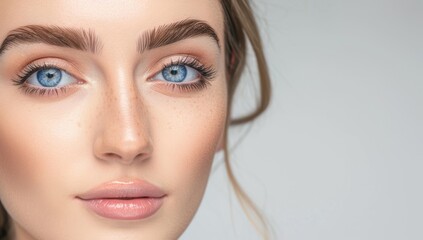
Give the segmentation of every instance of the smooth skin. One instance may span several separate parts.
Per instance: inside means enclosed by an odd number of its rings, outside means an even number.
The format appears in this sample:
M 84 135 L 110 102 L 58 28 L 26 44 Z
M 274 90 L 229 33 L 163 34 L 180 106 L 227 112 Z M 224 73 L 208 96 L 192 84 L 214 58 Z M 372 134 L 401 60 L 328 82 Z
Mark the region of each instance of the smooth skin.
M 225 127 L 227 112 L 227 87 L 225 75 L 224 46 L 219 47 L 211 38 L 203 36 L 189 38 L 166 46 L 146 51 L 141 54 L 137 52 L 137 39 L 143 32 L 161 25 L 188 19 L 203 20 L 215 30 L 219 39 L 223 40 L 223 16 L 219 1 L 215 0 L 146 0 L 92 0 L 1 0 L 0 5 L 0 43 L 11 30 L 27 25 L 49 25 L 94 31 L 102 44 L 101 52 L 95 53 L 38 43 L 15 45 L 0 56 L 0 200 L 10 215 L 12 223 L 12 239 L 21 240 L 68 240 L 177 239 L 188 226 L 200 204 L 207 182 L 214 154 L 219 148 Z M 146 180 L 161 188 L 166 194 L 162 207 L 151 217 L 140 220 L 114 220 L 101 217 L 86 208 L 75 197 L 102 183 L 122 178 Z M 66 93 L 37 95 L 26 93 L 13 82 L 26 66 L 33 63 L 57 65 L 74 77 Z M 164 66 L 181 56 L 193 57 L 206 66 L 212 66 L 216 73 L 208 86 L 199 90 L 182 91 L 169 86 L 170 82 L 154 79 Z

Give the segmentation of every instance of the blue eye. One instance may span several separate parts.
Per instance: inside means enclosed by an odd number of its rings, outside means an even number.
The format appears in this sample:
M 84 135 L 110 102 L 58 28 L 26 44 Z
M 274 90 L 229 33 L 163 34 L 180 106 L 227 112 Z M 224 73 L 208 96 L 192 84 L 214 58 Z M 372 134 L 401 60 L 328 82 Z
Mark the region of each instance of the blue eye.
M 191 67 L 184 65 L 180 64 L 177 64 L 169 66 L 166 67 L 153 78 L 157 79 L 174 83 L 189 82 L 193 81 L 199 78 L 199 74 L 198 71 Z
M 40 87 L 45 88 L 53 88 L 60 87 L 65 85 L 69 85 L 70 83 L 75 82 L 74 78 L 64 71 L 60 69 L 52 67 L 48 67 L 40 69 L 29 76 L 26 81 L 29 84 Z
M 172 82 L 181 82 L 186 79 L 187 73 L 187 69 L 185 66 L 181 65 L 177 65 L 175 66 L 171 66 L 166 68 L 162 70 L 162 74 L 165 80 Z
M 49 69 L 44 69 L 37 72 L 37 81 L 44 87 L 56 87 L 60 82 L 62 78 L 62 74 L 60 70 L 58 69 L 51 68 Z

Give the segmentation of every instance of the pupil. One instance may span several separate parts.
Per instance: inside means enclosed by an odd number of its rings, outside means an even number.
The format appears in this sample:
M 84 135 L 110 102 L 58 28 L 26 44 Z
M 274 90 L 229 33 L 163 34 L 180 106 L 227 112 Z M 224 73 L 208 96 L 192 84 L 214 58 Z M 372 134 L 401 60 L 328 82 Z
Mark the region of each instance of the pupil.
M 178 73 L 178 71 L 176 70 L 172 70 L 169 72 L 173 75 L 177 75 Z
M 47 73 L 47 77 L 49 78 L 53 78 L 54 76 L 54 74 L 52 73 Z

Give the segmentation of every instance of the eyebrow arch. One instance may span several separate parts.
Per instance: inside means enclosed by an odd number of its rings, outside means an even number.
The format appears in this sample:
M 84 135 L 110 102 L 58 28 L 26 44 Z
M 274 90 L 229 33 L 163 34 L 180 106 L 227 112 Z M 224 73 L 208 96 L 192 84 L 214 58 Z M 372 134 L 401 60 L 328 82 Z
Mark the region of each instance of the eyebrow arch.
M 138 40 L 137 49 L 139 53 L 149 50 L 167 45 L 189 38 L 201 36 L 206 36 L 212 38 L 216 43 L 220 50 L 220 46 L 219 39 L 214 29 L 208 24 L 206 22 L 194 19 L 187 19 L 180 21 L 176 22 L 159 26 L 158 27 L 147 31 L 142 34 Z
M 79 50 L 88 51 L 92 53 L 98 53 L 101 49 L 101 45 L 99 39 L 91 29 L 87 31 L 82 29 L 67 28 L 56 26 L 30 25 L 25 25 L 27 26 L 20 27 L 9 32 L 7 36 L 0 46 L 0 56 L 7 50 L 14 46 L 21 44 L 42 43 L 55 46 L 71 48 Z

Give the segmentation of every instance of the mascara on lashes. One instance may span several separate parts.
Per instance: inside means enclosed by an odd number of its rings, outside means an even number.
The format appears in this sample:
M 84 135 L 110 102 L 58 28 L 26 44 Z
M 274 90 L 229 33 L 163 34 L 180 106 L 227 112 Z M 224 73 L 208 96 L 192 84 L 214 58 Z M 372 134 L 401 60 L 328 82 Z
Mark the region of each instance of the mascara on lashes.
M 216 73 L 215 69 L 211 66 L 206 66 L 197 59 L 186 56 L 175 61 L 171 61 L 170 63 L 164 64 L 162 68 L 159 72 L 161 72 L 166 68 L 174 66 L 185 66 L 190 67 L 197 71 L 200 75 L 198 80 L 191 83 L 173 83 L 164 81 L 171 90 L 175 90 L 175 88 L 184 92 L 195 91 L 199 91 L 205 88 L 209 85 L 211 80 L 215 77 Z M 31 64 L 25 67 L 22 72 L 17 75 L 17 79 L 13 80 L 14 84 L 24 91 L 24 93 L 29 95 L 36 94 L 41 96 L 46 94 L 48 95 L 52 94 L 59 95 L 59 89 L 62 93 L 66 93 L 67 88 L 72 85 L 67 85 L 59 88 L 55 87 L 32 87 L 27 82 L 28 78 L 39 71 L 49 69 L 57 69 L 64 72 L 70 76 L 74 77 L 72 74 L 54 64 L 45 63 L 41 65 L 35 64 Z

